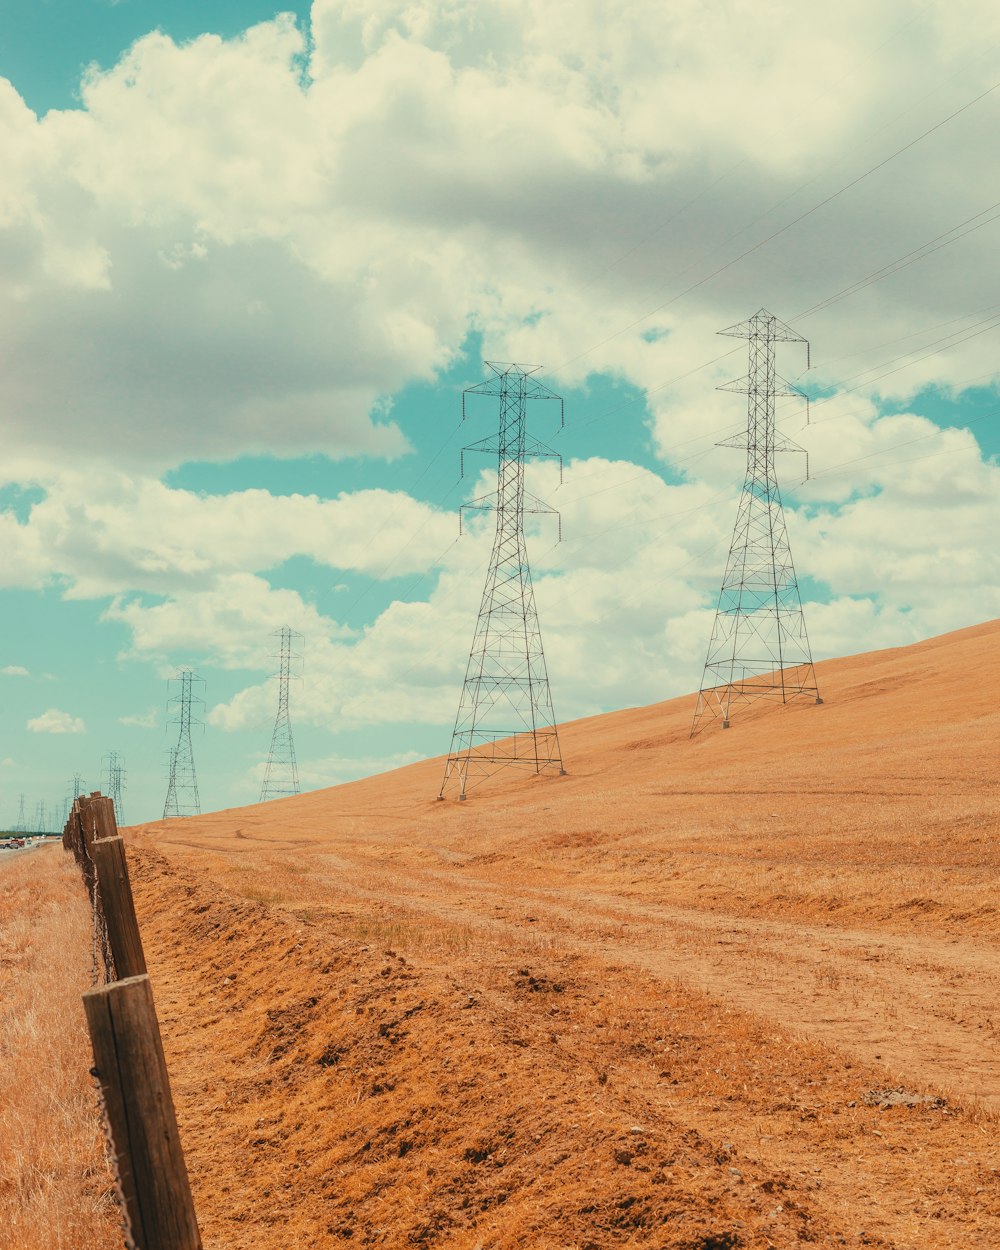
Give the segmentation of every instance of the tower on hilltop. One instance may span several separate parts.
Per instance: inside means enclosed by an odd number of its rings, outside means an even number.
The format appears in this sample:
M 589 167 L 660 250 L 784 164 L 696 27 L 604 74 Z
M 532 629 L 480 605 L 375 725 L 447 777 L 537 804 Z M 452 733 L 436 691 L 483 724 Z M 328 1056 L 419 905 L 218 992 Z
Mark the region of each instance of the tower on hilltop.
M 749 340 L 748 375 L 719 388 L 748 394 L 747 431 L 720 444 L 747 450 L 746 474 L 691 731 L 696 734 L 705 716 L 722 718 L 722 727 L 728 729 L 733 708 L 764 697 L 784 701 L 803 696 L 821 704 L 775 469 L 775 452 L 805 450 L 775 430 L 775 396 L 807 396 L 775 373 L 775 342 L 805 342 L 809 367 L 808 341 L 763 308 L 746 321 L 719 333 Z
M 289 710 L 289 688 L 294 666 L 302 660 L 301 652 L 294 651 L 294 640 L 303 641 L 303 635 L 286 626 L 272 635 L 280 640 L 278 654 L 279 668 L 277 674 L 279 689 L 278 708 L 260 795 L 260 802 L 300 793 L 299 780 Z
M 179 688 L 177 694 L 168 700 L 168 708 L 173 714 L 168 723 L 178 725 L 178 742 L 170 749 L 168 786 L 163 815 L 164 819 L 200 814 L 201 810 L 191 736 L 191 726 L 203 723 L 193 716 L 193 709 L 199 705 L 203 706 L 203 700 L 194 695 L 195 684 L 205 684 L 191 669 L 181 669 L 173 680 Z
M 75 799 L 83 794 L 83 779 L 81 774 L 75 773 L 73 777 L 67 784 L 67 793 L 64 801 L 63 824 L 67 823 L 72 806 Z
M 126 786 L 127 776 L 123 760 L 120 754 L 112 751 L 102 761 L 105 765 L 105 796 L 111 798 L 113 802 L 116 824 L 119 828 L 124 824 L 123 801 L 123 796 Z
M 459 518 L 466 509 L 496 512 L 495 537 L 445 771 L 438 797 L 443 800 L 448 783 L 457 778 L 459 800 L 465 800 L 468 790 L 502 768 L 515 766 L 533 771 L 564 773 L 527 554 L 523 526 L 524 514 L 554 514 L 554 510 L 525 491 L 524 474 L 526 457 L 552 457 L 562 463 L 560 455 L 526 433 L 526 411 L 529 400 L 552 400 L 560 405 L 560 427 L 563 422 L 563 401 L 521 365 L 486 362 L 492 376 L 463 392 L 463 421 L 467 395 L 495 397 L 499 402 L 499 432 L 463 449 L 462 466 L 466 452 L 481 452 L 497 456 L 498 490 L 462 506 Z

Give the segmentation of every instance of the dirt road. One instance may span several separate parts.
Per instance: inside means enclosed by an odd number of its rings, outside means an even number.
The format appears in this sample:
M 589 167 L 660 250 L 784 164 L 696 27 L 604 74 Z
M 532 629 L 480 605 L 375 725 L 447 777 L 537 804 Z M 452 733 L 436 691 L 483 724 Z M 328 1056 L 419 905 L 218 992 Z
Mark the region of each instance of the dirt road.
M 449 855 L 450 867 L 407 872 L 382 868 L 367 855 L 354 862 L 339 854 L 324 875 L 340 912 L 378 918 L 399 946 L 418 945 L 427 920 L 438 926 L 487 931 L 490 946 L 515 950 L 539 947 L 583 954 L 616 969 L 625 966 L 641 969 L 668 983 L 677 981 L 707 992 L 731 1006 L 767 1017 L 783 1029 L 820 1041 L 867 1062 L 879 1061 L 900 1079 L 1000 1113 L 1000 948 L 989 940 L 885 932 L 875 928 L 771 920 L 704 908 L 670 906 L 583 888 L 530 886 L 484 877 Z

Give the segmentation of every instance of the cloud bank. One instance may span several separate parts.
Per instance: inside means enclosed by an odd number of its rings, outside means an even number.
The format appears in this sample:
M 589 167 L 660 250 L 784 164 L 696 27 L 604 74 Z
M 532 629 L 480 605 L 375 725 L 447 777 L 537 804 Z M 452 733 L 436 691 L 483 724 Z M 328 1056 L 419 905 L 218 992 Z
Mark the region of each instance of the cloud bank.
M 848 1 L 823 16 L 785 1 L 715 9 L 702 3 L 426 0 L 316 0 L 308 33 L 284 15 L 228 41 L 209 34 L 180 47 L 158 32 L 139 40 L 115 66 L 86 75 L 80 109 L 36 115 L 0 80 L 5 180 L 0 192 L 0 311 L 6 332 L 0 396 L 6 438 L 2 480 L 44 492 L 25 517 L 0 512 L 0 586 L 61 586 L 67 598 L 99 600 L 106 620 L 127 627 L 132 657 L 158 665 L 187 654 L 227 668 L 266 671 L 267 634 L 288 623 L 311 640 L 299 714 L 315 722 L 447 724 L 453 712 L 487 552 L 488 528 L 450 550 L 454 517 L 399 491 L 346 491 L 332 499 L 255 490 L 208 498 L 164 484 L 165 470 L 190 461 L 315 454 L 393 460 L 411 451 L 391 401 L 406 384 L 437 378 L 476 333 L 490 358 L 544 362 L 557 390 L 605 373 L 641 389 L 648 411 L 608 415 L 606 452 L 570 464 L 563 487 L 543 468 L 536 484 L 564 510 L 567 542 L 560 548 L 540 529 L 531 547 L 558 714 L 574 715 L 696 687 L 743 471 L 739 454 L 713 448 L 745 419 L 736 398 L 713 389 L 746 367 L 716 331 L 765 305 L 813 339 L 813 419 L 787 404 L 780 421 L 809 452 L 811 471 L 783 459 L 793 554 L 810 579 L 808 621 L 818 655 L 890 644 L 1000 614 L 997 469 L 968 429 L 945 430 L 909 408 L 920 391 L 994 387 L 999 306 L 991 289 L 1000 196 L 994 156 L 998 106 L 989 41 L 1000 20 L 984 1 L 924 9 Z M 374 579 L 428 575 L 359 628 L 277 582 L 273 571 L 295 557 Z M 274 692 L 253 683 L 210 713 L 211 723 L 234 729 L 266 714 Z M 644 465 L 614 454 L 615 422 L 646 420 L 652 453 Z M 82 723 L 53 710 L 29 723 L 36 732 L 83 732 Z M 788 351 L 778 367 L 802 383 L 805 361 Z

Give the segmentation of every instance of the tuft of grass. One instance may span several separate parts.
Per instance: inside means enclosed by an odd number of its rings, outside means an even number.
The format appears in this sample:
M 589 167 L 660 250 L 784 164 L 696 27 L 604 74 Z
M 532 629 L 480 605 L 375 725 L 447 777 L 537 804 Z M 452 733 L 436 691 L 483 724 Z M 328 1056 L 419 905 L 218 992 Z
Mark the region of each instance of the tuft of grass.
M 237 895 L 249 901 L 256 902 L 268 907 L 279 905 L 288 900 L 287 896 L 280 891 L 270 890 L 253 885 L 245 885 L 236 888 Z

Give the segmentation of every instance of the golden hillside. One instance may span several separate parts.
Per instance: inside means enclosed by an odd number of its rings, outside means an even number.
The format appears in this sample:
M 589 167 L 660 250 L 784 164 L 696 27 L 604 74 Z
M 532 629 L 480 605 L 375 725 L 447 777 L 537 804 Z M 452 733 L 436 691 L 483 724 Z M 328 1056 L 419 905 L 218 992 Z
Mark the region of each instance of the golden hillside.
M 429 1245 L 462 1248 L 663 1246 L 702 1250 L 813 1244 L 910 1248 L 1000 1244 L 1000 1175 L 993 1113 L 1000 1109 L 997 759 L 1000 621 L 912 645 L 818 665 L 824 705 L 761 706 L 689 739 L 692 697 L 588 719 L 561 728 L 567 777 L 503 775 L 462 802 L 436 802 L 442 760 L 270 804 L 143 826 L 132 833 L 137 893 L 207 1246 Z

